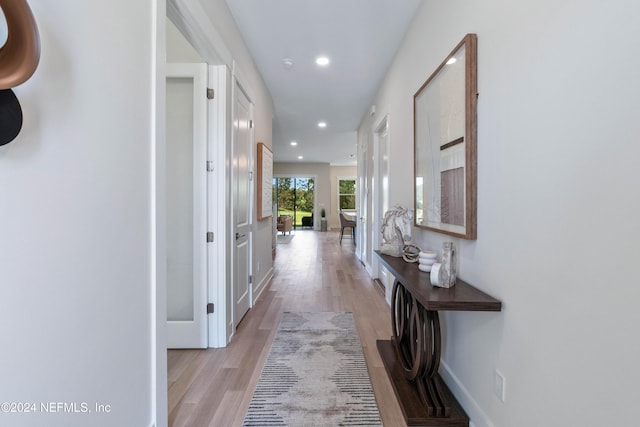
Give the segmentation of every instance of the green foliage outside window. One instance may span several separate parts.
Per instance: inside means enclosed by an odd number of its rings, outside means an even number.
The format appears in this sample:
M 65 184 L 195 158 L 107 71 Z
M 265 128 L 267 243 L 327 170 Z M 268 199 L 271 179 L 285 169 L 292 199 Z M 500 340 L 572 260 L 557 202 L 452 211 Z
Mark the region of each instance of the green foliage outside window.
M 278 215 L 290 215 L 294 216 L 294 224 L 301 225 L 301 218 L 305 216 L 312 216 L 314 208 L 314 202 L 315 182 L 313 178 L 279 178 L 274 178 L 272 190 L 275 203 L 277 203 Z
M 340 210 L 356 210 L 356 179 L 339 179 L 338 182 L 339 204 Z

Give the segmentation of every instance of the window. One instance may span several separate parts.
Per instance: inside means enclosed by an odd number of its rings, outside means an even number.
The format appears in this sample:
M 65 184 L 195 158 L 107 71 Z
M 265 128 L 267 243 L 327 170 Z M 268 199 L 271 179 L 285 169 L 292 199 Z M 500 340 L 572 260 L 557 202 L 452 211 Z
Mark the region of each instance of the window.
M 356 182 L 355 178 L 338 178 L 338 205 L 340 210 L 345 211 L 356 211 Z

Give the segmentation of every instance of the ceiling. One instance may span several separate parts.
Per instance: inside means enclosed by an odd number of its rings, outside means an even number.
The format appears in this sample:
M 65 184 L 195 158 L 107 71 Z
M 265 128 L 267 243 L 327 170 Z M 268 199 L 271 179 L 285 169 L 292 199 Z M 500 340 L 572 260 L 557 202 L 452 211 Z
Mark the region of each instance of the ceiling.
M 247 45 L 273 99 L 273 140 L 274 162 L 322 162 L 337 165 L 356 165 L 357 129 L 363 117 L 369 112 L 373 99 L 421 0 L 226 0 Z M 316 65 L 315 60 L 320 55 L 330 58 L 330 65 L 323 67 Z M 289 68 L 285 67 L 284 59 L 290 59 L 294 64 Z M 319 120 L 328 124 L 323 130 L 318 127 Z M 299 145 L 292 147 L 291 141 L 296 141 Z

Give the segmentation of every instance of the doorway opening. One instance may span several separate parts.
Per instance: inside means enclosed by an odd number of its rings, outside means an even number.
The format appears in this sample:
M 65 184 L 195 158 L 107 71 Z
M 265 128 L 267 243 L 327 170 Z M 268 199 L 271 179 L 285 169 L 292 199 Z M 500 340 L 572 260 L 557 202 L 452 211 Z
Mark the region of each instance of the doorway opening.
M 291 216 L 294 230 L 306 227 L 314 228 L 314 217 L 315 179 L 311 177 L 277 177 L 273 179 L 273 192 L 274 204 L 276 207 L 277 216 L 286 215 Z

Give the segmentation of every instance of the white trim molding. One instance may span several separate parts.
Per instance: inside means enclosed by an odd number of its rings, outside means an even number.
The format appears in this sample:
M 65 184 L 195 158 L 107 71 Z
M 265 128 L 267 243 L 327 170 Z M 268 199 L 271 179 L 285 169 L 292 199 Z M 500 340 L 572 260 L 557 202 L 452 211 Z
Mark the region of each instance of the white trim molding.
M 441 377 L 470 418 L 470 426 L 472 422 L 477 427 L 496 427 L 484 411 L 464 385 L 457 377 L 443 359 L 441 360 L 439 373 Z

